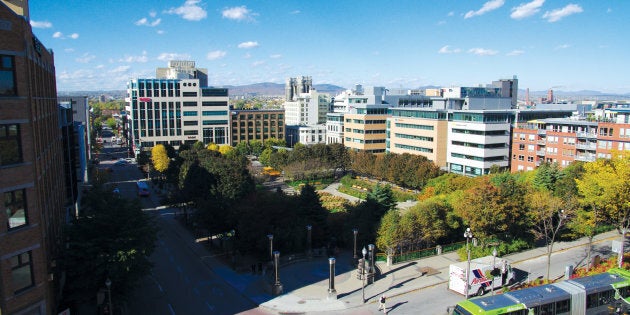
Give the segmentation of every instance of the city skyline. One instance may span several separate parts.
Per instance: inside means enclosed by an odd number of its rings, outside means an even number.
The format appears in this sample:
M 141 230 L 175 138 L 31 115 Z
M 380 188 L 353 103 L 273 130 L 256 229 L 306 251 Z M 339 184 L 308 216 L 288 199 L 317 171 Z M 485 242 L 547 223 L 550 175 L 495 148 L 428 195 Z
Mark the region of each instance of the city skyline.
M 433 85 L 444 86 L 475 86 L 499 78 L 519 77 L 519 88 L 535 90 L 555 89 L 568 91 L 595 90 L 610 93 L 630 93 L 630 81 L 624 75 L 630 68 L 623 55 L 630 45 L 625 39 L 630 35 L 621 25 L 630 3 L 619 1 L 516 1 L 500 0 L 459 2 L 423 1 L 370 2 L 369 7 L 355 1 L 337 2 L 327 1 L 307 2 L 293 1 L 265 3 L 246 1 L 235 3 L 194 0 L 143 1 L 125 2 L 31 0 L 30 18 L 34 33 L 55 55 L 58 91 L 93 90 L 123 90 L 130 78 L 153 78 L 157 67 L 165 67 L 169 60 L 194 60 L 198 67 L 209 69 L 208 81 L 210 86 L 241 85 L 265 82 L 282 83 L 289 77 L 308 75 L 313 77 L 314 84 L 333 84 L 349 88 L 356 84 L 405 88 Z

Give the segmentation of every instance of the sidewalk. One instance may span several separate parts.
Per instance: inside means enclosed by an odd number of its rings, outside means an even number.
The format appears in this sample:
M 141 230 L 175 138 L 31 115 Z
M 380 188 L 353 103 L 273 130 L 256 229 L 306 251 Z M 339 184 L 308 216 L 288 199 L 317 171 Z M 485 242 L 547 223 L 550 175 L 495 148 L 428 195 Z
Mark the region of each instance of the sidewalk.
M 276 297 L 271 295 L 270 284 L 265 276 L 239 273 L 213 259 L 205 247 L 193 242 L 191 247 L 210 268 L 244 296 L 265 310 L 281 314 L 315 312 L 338 311 L 360 307 L 365 305 L 362 301 L 362 281 L 357 278 L 357 272 L 349 253 L 345 252 L 336 258 L 334 286 L 337 294 L 337 298 L 328 299 L 328 287 L 329 263 L 327 258 L 319 257 L 281 267 L 279 271 L 279 278 L 285 293 Z M 449 275 L 449 265 L 459 261 L 456 253 L 452 252 L 435 256 L 390 266 L 382 262 L 375 264 L 380 271 L 380 275 L 373 284 L 366 283 L 364 295 L 368 303 L 375 303 L 381 294 L 392 297 L 438 285 L 446 285 Z M 517 269 L 519 263 L 547 255 L 544 248 L 537 248 L 531 250 L 503 257 L 512 263 Z M 587 242 L 586 237 L 572 242 L 557 242 L 554 246 L 554 254 L 570 248 L 584 246 Z M 615 230 L 595 236 L 594 243 L 611 240 L 620 237 Z

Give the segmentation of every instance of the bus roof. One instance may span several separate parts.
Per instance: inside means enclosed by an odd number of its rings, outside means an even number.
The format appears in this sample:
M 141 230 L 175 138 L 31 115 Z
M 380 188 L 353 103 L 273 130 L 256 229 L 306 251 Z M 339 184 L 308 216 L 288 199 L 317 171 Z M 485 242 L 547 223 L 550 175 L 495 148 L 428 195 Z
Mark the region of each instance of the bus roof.
M 473 314 L 485 314 L 489 315 L 498 314 L 502 314 L 514 311 L 526 309 L 524 305 L 515 301 L 504 294 L 496 294 L 498 295 L 490 296 L 478 297 L 460 302 L 459 305 Z

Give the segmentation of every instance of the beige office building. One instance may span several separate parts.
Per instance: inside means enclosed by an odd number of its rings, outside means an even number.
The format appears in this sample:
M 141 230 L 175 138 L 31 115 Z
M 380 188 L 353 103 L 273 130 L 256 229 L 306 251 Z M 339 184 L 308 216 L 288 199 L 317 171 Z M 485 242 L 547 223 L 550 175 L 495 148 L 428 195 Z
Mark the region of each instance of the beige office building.
M 406 153 L 416 155 L 423 155 L 440 167 L 445 167 L 447 164 L 446 160 L 448 127 L 448 112 L 445 110 L 439 110 L 416 108 L 392 108 L 391 115 L 387 120 L 387 152 L 392 153 L 401 154 Z
M 350 111 L 350 113 L 344 114 L 344 145 L 348 148 L 355 151 L 366 151 L 372 153 L 384 153 L 386 148 L 386 123 L 388 115 L 388 107 L 384 106 L 367 105 L 359 106 Z

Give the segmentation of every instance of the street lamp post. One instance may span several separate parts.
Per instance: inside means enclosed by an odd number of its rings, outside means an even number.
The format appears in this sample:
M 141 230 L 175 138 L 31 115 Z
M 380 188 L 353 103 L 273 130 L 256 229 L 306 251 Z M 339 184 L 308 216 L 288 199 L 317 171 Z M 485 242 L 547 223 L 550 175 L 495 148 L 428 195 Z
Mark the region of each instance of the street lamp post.
M 270 255 L 272 261 L 273 259 L 273 234 L 268 234 L 267 236 L 269 240 L 270 251 Z
M 112 283 L 110 279 L 108 278 L 107 277 L 105 284 L 107 288 L 108 294 L 108 308 L 109 314 L 113 314 L 112 302 L 111 297 L 111 285 Z
M 494 281 L 496 276 L 494 275 L 495 271 L 495 264 L 497 253 L 496 247 L 494 247 L 492 252 L 493 258 L 493 266 L 491 275 L 492 277 L 491 287 L 492 289 L 492 295 L 494 295 L 494 289 L 495 283 Z
M 272 293 L 274 295 L 278 295 L 282 293 L 283 289 L 283 287 L 279 279 L 279 275 L 278 271 L 279 265 L 279 257 L 280 253 L 279 251 L 275 251 L 272 253 L 274 261 L 275 277 L 275 281 L 273 286 Z
M 370 273 L 368 275 L 370 279 L 370 283 L 374 283 L 375 270 L 374 261 L 375 249 L 375 245 L 373 244 L 369 244 L 368 246 L 370 261 L 369 268 L 368 272 Z
M 365 247 L 363 247 L 362 252 L 363 257 L 362 264 L 361 272 L 362 278 L 362 300 L 364 304 L 365 302 L 365 261 L 365 257 L 367 253 L 367 251 Z
M 467 300 L 469 297 L 469 290 L 470 286 L 469 282 L 470 278 L 470 268 L 471 254 L 469 246 L 469 242 L 473 237 L 473 235 L 470 228 L 467 228 L 464 234 L 464 236 L 466 239 L 467 262 L 466 282 L 465 287 L 465 294 Z
M 358 228 L 354 228 L 352 229 L 354 240 L 353 245 L 354 243 L 353 250 L 353 259 L 355 262 L 358 257 L 357 256 L 357 240 Z
M 311 254 L 312 238 L 312 225 L 308 225 L 306 226 L 307 232 L 307 254 L 310 258 Z

